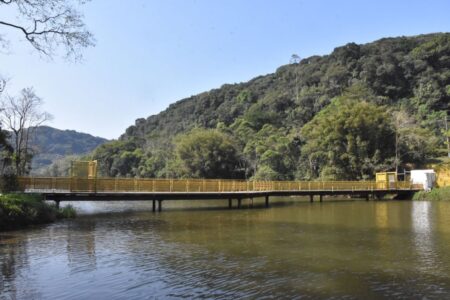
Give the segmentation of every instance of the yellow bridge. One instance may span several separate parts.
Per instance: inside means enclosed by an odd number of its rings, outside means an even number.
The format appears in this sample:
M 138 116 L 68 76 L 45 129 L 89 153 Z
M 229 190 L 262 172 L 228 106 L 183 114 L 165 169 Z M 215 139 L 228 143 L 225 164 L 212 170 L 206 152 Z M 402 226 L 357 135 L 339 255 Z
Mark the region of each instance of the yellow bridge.
M 101 201 L 124 200 L 153 200 L 153 211 L 157 202 L 161 211 L 162 200 L 224 199 L 228 199 L 230 208 L 232 207 L 232 200 L 236 198 L 238 209 L 241 205 L 241 200 L 245 198 L 265 197 L 267 207 L 269 204 L 269 196 L 309 196 L 312 203 L 315 196 L 319 196 L 321 202 L 324 195 L 351 195 L 369 199 L 369 196 L 380 197 L 386 194 L 395 194 L 403 198 L 411 196 L 415 192 L 423 188 L 419 185 L 414 185 L 409 182 L 341 181 L 256 181 L 209 179 L 148 179 L 126 178 L 90 178 L 68 177 L 20 177 L 19 182 L 20 189 L 29 193 L 42 193 L 47 200 L 54 200 L 59 205 L 59 201 Z

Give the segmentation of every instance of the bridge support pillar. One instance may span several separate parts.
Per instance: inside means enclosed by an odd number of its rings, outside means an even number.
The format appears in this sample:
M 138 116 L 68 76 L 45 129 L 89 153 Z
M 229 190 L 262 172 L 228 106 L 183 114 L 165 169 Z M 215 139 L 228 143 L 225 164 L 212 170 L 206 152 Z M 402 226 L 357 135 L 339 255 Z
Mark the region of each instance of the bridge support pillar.
M 59 200 L 55 200 L 55 205 L 58 210 L 60 207 L 60 201 Z
M 253 208 L 254 200 L 253 202 L 253 197 L 251 197 L 250 200 L 251 200 L 250 207 Z
M 228 205 L 229 209 L 232 209 L 232 199 L 230 199 L 232 198 L 228 199 Z
M 322 202 L 323 200 L 323 195 L 319 195 L 319 201 Z
M 367 201 L 369 201 L 369 194 L 367 192 L 365 199 Z
M 154 198 L 152 201 L 152 211 L 155 212 L 156 210 L 156 201 Z
M 161 212 L 162 210 L 162 204 L 163 200 L 158 200 L 158 211 Z
M 310 195 L 310 202 L 312 203 L 314 200 L 314 195 Z
M 242 199 L 240 198 L 236 199 L 238 200 L 238 209 L 242 208 L 241 207 L 241 203 Z
M 269 206 L 269 197 L 267 194 L 265 197 L 265 207 L 268 208 Z

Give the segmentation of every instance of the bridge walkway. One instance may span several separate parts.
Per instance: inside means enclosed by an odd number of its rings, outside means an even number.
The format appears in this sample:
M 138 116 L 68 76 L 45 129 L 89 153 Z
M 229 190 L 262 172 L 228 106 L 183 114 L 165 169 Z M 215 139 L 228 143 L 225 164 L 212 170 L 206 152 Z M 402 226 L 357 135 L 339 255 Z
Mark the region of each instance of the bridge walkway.
M 104 201 L 127 200 L 152 200 L 154 212 L 158 203 L 158 211 L 162 210 L 162 200 L 173 200 L 228 199 L 230 208 L 232 207 L 233 199 L 237 200 L 237 207 L 241 208 L 241 199 L 251 199 L 264 196 L 266 206 L 269 207 L 269 196 L 309 196 L 311 202 L 315 201 L 313 196 L 319 196 L 319 201 L 322 201 L 323 196 L 343 195 L 358 196 L 368 200 L 370 196 L 374 197 L 381 197 L 387 194 L 395 194 L 401 197 L 410 197 L 413 193 L 422 189 L 420 185 L 414 185 L 409 182 L 397 182 L 389 183 L 370 181 L 256 181 L 209 179 L 149 179 L 127 178 L 88 178 L 66 177 L 20 177 L 19 182 L 20 189 L 28 193 L 40 193 L 48 200 L 53 200 L 58 204 L 62 201 Z

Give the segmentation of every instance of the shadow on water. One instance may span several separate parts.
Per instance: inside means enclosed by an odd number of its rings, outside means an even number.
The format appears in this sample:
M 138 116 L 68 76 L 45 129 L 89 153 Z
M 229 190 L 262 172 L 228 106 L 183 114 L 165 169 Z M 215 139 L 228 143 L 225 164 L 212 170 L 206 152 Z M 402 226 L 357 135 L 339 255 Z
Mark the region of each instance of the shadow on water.
M 69 204 L 75 207 L 81 218 L 83 215 L 110 216 L 117 214 L 133 214 L 139 212 L 152 212 L 152 201 L 84 201 L 82 202 L 62 202 L 62 207 Z M 232 199 L 232 209 L 229 208 L 228 199 L 196 200 L 188 199 L 190 200 L 166 200 L 162 201 L 162 212 L 177 211 L 233 211 L 238 210 L 237 199 Z M 303 197 L 270 197 L 270 208 L 280 208 L 289 206 L 332 203 L 341 203 L 357 201 L 363 201 L 366 199 L 335 197 L 324 197 L 323 202 L 320 202 L 317 196 L 311 204 L 309 198 Z M 266 209 L 264 198 L 254 198 L 253 201 L 249 198 L 242 199 L 240 209 Z

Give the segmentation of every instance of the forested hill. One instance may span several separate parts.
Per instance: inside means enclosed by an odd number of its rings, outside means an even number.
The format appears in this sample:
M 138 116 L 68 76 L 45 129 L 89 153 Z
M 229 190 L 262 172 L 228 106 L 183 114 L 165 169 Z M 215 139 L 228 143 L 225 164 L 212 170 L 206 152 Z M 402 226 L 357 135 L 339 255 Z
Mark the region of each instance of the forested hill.
M 89 134 L 79 132 L 72 130 L 61 130 L 46 126 L 39 126 L 35 131 L 32 137 L 32 146 L 34 154 L 32 161 L 32 174 L 39 174 L 46 173 L 48 167 L 57 161 L 68 156 L 79 155 L 83 155 L 87 154 L 103 143 L 107 142 L 107 140 L 103 138 L 93 136 Z
M 259 179 L 355 179 L 370 178 L 374 171 L 409 167 L 427 162 L 431 158 L 441 155 L 440 149 L 445 147 L 444 117 L 449 109 L 450 95 L 450 33 L 440 33 L 409 37 L 387 38 L 363 45 L 352 43 L 337 48 L 329 55 L 304 58 L 300 62 L 282 66 L 275 73 L 261 76 L 244 83 L 224 85 L 220 88 L 178 101 L 159 114 L 138 120 L 117 141 L 103 145 L 94 152 L 94 157 L 100 161 L 102 174 L 109 176 L 169 177 L 243 177 Z

